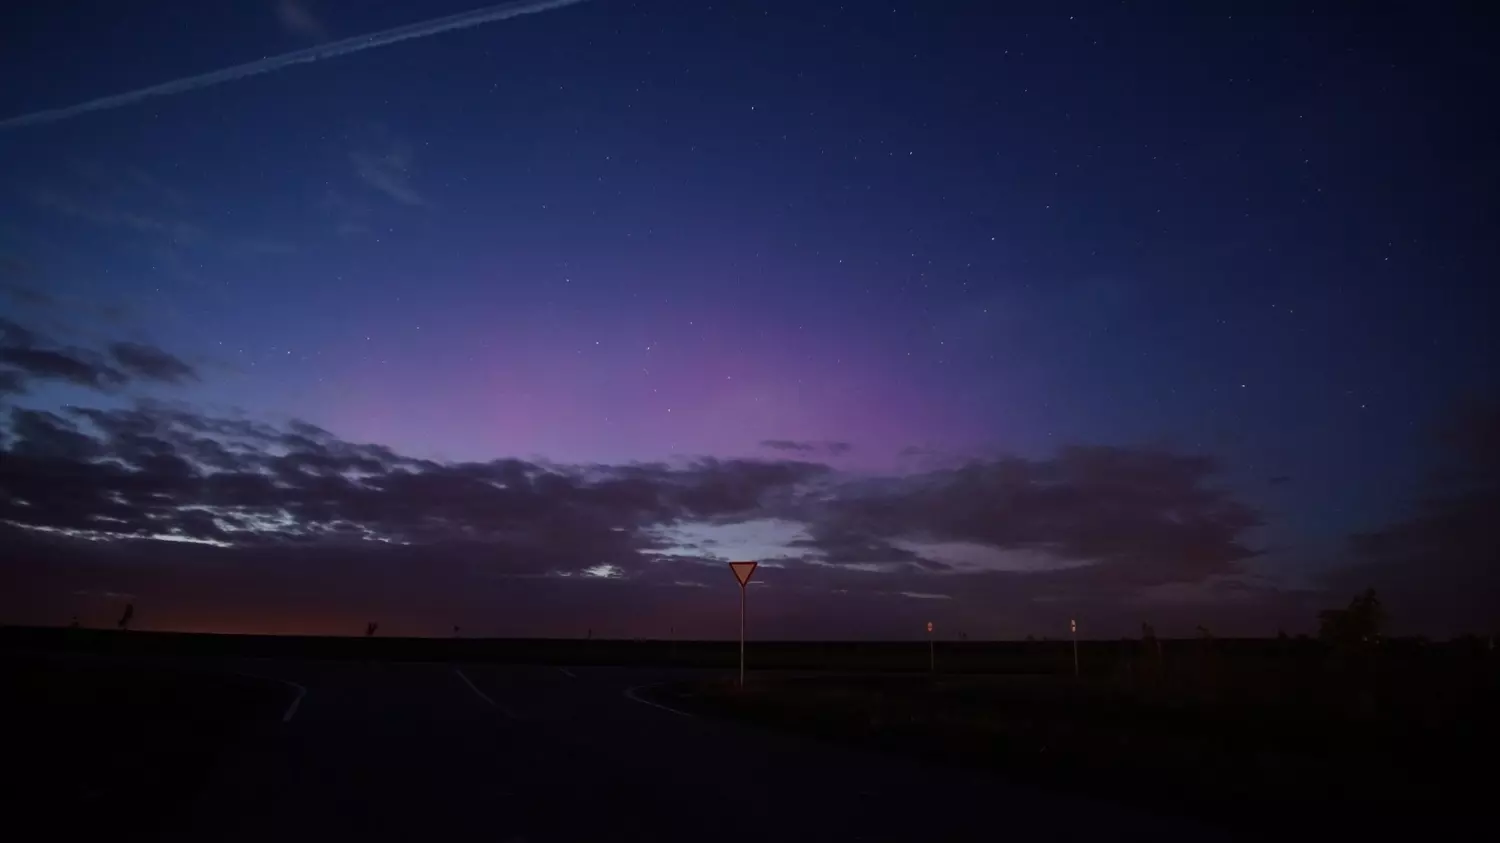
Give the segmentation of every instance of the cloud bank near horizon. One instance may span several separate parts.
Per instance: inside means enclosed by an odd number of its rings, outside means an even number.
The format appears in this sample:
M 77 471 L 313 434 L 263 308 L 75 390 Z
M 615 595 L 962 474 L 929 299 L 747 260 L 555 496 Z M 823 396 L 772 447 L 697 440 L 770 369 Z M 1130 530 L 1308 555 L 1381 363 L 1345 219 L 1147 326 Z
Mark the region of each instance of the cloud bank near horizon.
M 804 456 L 842 454 L 838 445 L 765 440 L 779 458 L 573 465 L 510 458 L 455 462 L 411 458 L 380 444 L 351 442 L 304 420 L 274 424 L 150 399 L 114 408 L 25 406 L 26 388 L 51 380 L 113 394 L 135 383 L 174 384 L 199 375 L 191 365 L 154 346 L 111 342 L 100 352 L 56 343 L 21 325 L 0 324 L 0 381 L 19 385 L 0 398 L 0 529 L 16 552 L 0 567 L 8 619 L 57 624 L 110 595 L 134 594 L 163 628 L 285 632 L 339 632 L 373 612 L 385 617 L 383 628 L 438 635 L 455 622 L 478 634 L 576 634 L 585 628 L 620 634 L 730 634 L 715 597 L 733 598 L 724 563 L 752 552 L 766 567 L 757 593 L 762 631 L 774 637 L 903 637 L 936 617 L 946 630 L 979 636 L 1045 634 L 1081 614 L 1100 634 L 1127 634 L 1148 618 L 1165 633 L 1203 623 L 1224 633 L 1307 627 L 1320 595 L 1290 591 L 1255 577 L 1245 564 L 1258 554 L 1246 536 L 1263 522 L 1258 514 L 1216 483 L 1220 468 L 1212 457 L 1144 447 L 1070 445 L 1045 458 L 985 457 L 952 467 L 876 476 L 849 473 Z M 1414 561 L 1433 572 L 1447 535 L 1482 544 L 1486 533 L 1464 520 L 1494 509 L 1495 414 L 1478 414 L 1463 430 L 1462 446 L 1492 459 L 1455 512 L 1451 501 L 1357 544 L 1379 563 L 1355 570 L 1346 587 L 1374 570 L 1398 583 Z M 1493 572 L 1467 564 L 1458 580 L 1473 597 L 1493 592 Z

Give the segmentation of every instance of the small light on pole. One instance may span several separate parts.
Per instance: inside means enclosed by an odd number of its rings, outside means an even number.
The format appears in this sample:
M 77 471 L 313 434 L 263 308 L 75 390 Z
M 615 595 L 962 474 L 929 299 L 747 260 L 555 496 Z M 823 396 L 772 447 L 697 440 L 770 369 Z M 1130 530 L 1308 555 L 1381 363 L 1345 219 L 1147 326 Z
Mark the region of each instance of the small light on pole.
M 928 621 L 926 626 L 929 640 L 929 669 L 930 673 L 935 673 L 935 648 L 933 636 L 934 628 L 933 622 Z
M 1070 631 L 1072 636 L 1073 650 L 1073 661 L 1075 680 L 1079 679 L 1079 664 L 1078 653 L 1077 630 L 1077 624 L 1076 619 L 1070 619 Z

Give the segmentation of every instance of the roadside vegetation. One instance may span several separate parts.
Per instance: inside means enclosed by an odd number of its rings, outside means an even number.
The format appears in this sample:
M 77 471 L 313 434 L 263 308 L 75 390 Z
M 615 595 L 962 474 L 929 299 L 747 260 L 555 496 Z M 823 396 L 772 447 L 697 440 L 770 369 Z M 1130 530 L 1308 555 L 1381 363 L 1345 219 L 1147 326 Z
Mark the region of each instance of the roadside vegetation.
M 1091 643 L 1081 676 L 1075 679 L 1069 659 L 1048 673 L 760 675 L 741 688 L 732 680 L 682 683 L 658 689 L 663 703 L 700 713 L 737 718 L 809 735 L 993 770 L 1022 781 L 1080 789 L 1171 812 L 1189 811 L 1246 827 L 1270 828 L 1315 817 L 1347 825 L 1377 825 L 1400 818 L 1448 819 L 1487 803 L 1477 797 L 1500 744 L 1494 717 L 1500 697 L 1500 662 L 1488 639 L 1468 638 L 1441 643 L 1382 638 L 1383 611 L 1374 592 L 1364 592 L 1344 608 L 1321 613 L 1321 637 L 1221 642 L 1204 628 L 1195 639 L 1163 641 L 1145 624 L 1140 639 Z

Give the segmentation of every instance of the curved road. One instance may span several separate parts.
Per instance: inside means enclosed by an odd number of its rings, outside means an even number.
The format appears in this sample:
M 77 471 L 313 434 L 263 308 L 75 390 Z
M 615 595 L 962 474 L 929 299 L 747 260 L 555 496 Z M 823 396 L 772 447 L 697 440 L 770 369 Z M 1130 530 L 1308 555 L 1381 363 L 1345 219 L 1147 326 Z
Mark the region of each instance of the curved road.
M 634 699 L 630 689 L 692 673 L 627 668 L 247 661 L 232 670 L 289 683 L 290 715 L 214 771 L 200 800 L 176 825 L 174 837 L 184 840 L 494 841 L 498 843 L 539 843 L 630 840 L 668 841 L 875 840 L 921 841 L 1023 839 L 1076 840 L 1227 840 L 1196 825 L 1063 795 L 1047 794 L 975 774 L 677 713 Z

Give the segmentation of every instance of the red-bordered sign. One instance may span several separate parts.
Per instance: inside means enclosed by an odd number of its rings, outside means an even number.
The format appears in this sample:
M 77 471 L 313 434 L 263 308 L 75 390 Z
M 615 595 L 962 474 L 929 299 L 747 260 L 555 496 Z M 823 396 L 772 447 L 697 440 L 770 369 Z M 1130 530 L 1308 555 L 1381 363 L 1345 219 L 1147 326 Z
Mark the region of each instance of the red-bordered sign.
M 758 565 L 757 561 L 739 561 L 737 562 L 730 562 L 729 566 L 742 588 L 747 585 Z

